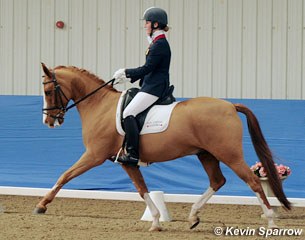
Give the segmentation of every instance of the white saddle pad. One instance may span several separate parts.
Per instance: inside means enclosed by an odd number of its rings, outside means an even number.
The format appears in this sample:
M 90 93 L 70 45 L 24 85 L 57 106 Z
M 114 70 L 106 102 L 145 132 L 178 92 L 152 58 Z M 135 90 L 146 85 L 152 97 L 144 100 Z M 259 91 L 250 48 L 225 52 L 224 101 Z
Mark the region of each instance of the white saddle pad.
M 157 133 L 165 131 L 167 129 L 172 111 L 178 102 L 175 102 L 169 105 L 156 105 L 152 107 L 149 111 L 147 115 L 142 129 L 140 133 L 140 135 L 152 133 Z M 121 125 L 121 107 L 124 95 L 126 94 L 126 91 L 123 91 L 120 98 L 117 106 L 116 117 L 116 127 L 119 134 L 124 136 L 126 134 L 125 133 Z

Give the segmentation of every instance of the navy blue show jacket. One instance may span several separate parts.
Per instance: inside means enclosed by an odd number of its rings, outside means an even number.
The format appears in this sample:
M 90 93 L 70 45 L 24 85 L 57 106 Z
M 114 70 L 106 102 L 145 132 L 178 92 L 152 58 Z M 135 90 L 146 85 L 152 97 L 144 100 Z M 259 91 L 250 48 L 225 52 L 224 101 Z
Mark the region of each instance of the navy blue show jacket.
M 125 72 L 127 78 L 131 78 L 131 83 L 140 80 L 140 91 L 148 93 L 156 96 L 160 98 L 164 97 L 168 93 L 169 87 L 169 71 L 171 56 L 171 52 L 169 44 L 165 37 L 158 39 L 150 45 L 146 53 L 146 61 L 144 65 L 138 68 L 126 69 Z

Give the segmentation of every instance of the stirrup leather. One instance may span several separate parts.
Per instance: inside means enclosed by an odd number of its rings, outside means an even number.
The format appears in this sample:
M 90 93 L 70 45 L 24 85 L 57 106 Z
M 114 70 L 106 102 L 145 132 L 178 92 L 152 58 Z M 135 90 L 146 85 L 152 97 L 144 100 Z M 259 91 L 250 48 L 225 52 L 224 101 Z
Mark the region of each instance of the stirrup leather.
M 132 166 L 138 166 L 139 160 L 138 158 L 132 157 L 130 153 L 127 153 L 124 151 L 126 153 L 120 156 L 121 151 L 122 153 L 123 148 L 121 148 L 118 153 L 114 161 L 114 163 L 123 164 L 123 165 Z

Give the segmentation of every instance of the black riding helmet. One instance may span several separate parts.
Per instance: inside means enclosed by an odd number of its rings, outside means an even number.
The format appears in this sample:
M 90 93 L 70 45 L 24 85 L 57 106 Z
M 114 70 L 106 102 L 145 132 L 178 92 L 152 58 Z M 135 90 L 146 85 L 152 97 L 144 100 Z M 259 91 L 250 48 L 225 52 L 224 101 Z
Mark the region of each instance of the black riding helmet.
M 146 9 L 143 15 L 143 20 L 150 21 L 152 24 L 152 29 L 154 29 L 154 23 L 156 23 L 157 22 L 159 26 L 157 26 L 161 29 L 164 29 L 167 25 L 168 23 L 167 14 L 163 9 L 155 7 L 151 7 L 147 9 Z

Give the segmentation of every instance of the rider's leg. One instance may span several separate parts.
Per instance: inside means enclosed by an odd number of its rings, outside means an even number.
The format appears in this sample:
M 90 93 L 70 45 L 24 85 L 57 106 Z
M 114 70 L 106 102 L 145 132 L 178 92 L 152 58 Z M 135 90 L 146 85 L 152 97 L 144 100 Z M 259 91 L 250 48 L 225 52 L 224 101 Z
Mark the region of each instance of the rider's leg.
M 125 109 L 123 113 L 123 118 L 125 118 L 131 115 L 135 117 L 137 115 L 145 110 L 158 100 L 158 97 L 154 95 L 144 92 L 138 92 L 136 95 L 128 105 Z
M 125 118 L 124 119 L 123 121 L 126 137 L 125 136 L 126 146 L 125 146 L 127 153 L 128 154 L 120 156 L 117 161 L 123 164 L 129 165 L 131 166 L 135 166 L 138 164 L 139 154 L 138 147 L 139 149 L 139 130 L 136 119 L 134 116 L 131 115 Z
M 118 162 L 124 164 L 136 166 L 138 162 L 139 156 L 139 130 L 135 116 L 137 115 L 145 110 L 158 100 L 158 97 L 144 92 L 139 92 L 129 104 L 126 108 L 123 113 L 123 119 L 124 128 L 126 135 L 126 148 L 127 154 L 122 156 L 118 158 Z

